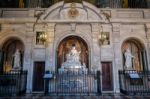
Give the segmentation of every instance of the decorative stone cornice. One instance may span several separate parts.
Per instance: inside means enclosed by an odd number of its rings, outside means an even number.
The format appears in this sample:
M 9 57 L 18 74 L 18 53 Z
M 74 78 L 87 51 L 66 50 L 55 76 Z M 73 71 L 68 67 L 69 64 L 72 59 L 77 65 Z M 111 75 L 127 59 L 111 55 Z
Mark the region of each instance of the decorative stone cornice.
M 39 20 L 38 23 L 107 23 L 103 20 Z M 35 23 L 36 22 L 36 18 L 0 18 L 0 22 L 1 24 L 6 23 Z M 113 23 L 134 23 L 137 24 L 135 23 L 140 24 L 145 24 L 150 23 L 150 19 L 110 19 L 110 22 Z M 109 24 L 108 22 L 107 24 Z

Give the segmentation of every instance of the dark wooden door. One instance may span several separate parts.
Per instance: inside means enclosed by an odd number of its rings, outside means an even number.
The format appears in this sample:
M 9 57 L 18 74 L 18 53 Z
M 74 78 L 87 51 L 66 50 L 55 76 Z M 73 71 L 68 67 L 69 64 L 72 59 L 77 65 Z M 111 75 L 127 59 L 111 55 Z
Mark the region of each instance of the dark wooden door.
M 45 70 L 45 62 L 35 62 L 34 64 L 34 68 L 33 72 L 34 70 L 33 75 L 33 91 L 43 91 L 44 89 L 44 79 L 43 78 Z
M 102 91 L 112 91 L 113 90 L 112 77 L 112 63 L 110 62 L 102 62 Z
M 0 73 L 4 72 L 3 71 L 4 58 L 4 52 L 2 51 L 0 51 Z

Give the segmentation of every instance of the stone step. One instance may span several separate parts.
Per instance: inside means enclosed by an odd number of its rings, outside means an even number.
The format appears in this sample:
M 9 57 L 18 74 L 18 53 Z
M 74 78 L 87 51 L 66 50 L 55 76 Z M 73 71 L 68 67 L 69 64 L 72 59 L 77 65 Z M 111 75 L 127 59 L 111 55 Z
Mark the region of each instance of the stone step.
M 107 94 L 106 94 L 98 96 L 95 95 L 91 96 L 77 96 L 73 95 L 69 96 L 46 96 L 42 94 L 27 94 L 23 96 L 18 96 L 10 97 L 6 96 L 8 97 L 0 97 L 0 99 L 150 99 L 150 94 L 149 96 L 147 95 L 141 96 L 143 95 L 135 95 L 131 96 L 116 94 L 112 94 L 114 95 L 110 94 L 111 95 Z

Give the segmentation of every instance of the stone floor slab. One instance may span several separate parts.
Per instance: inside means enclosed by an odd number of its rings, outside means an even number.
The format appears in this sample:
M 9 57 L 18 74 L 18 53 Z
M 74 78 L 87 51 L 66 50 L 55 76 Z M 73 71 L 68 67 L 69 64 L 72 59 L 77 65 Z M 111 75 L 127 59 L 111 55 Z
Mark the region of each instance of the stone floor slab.
M 19 96 L 7 97 L 9 96 L 4 97 L 0 97 L 0 99 L 150 99 L 150 96 L 146 95 L 145 96 L 139 95 L 136 96 L 132 95 L 133 96 L 129 95 L 115 94 L 103 94 L 99 96 L 94 95 L 88 96 L 74 96 L 76 95 L 68 96 L 45 96 L 42 94 L 27 94 L 24 96 Z

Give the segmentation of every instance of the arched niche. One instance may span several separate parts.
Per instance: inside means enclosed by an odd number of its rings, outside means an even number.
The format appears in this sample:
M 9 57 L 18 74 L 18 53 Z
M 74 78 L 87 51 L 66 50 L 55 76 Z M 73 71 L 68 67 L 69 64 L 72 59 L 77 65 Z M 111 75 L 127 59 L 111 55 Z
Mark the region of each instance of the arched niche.
M 56 62 L 57 66 L 57 70 L 59 68 L 61 68 L 61 64 L 66 61 L 66 58 L 67 52 L 68 54 L 71 49 L 72 45 L 73 45 L 75 44 L 77 51 L 81 51 L 80 56 L 80 61 L 83 66 L 83 64 L 84 62 L 87 68 L 89 67 L 89 52 L 87 44 L 81 37 L 75 36 L 69 36 L 65 38 L 59 43 L 57 50 L 57 64 Z
M 148 69 L 147 64 L 147 59 L 146 52 L 144 44 L 141 43 L 141 41 L 135 38 L 130 38 L 126 40 L 125 40 L 122 45 L 122 50 L 121 48 L 122 52 L 123 66 L 123 67 L 126 71 L 127 67 L 125 65 L 126 60 L 127 60 L 125 56 L 125 52 L 127 51 L 128 48 L 130 51 L 132 56 L 133 56 L 131 60 L 132 66 L 132 70 L 143 71 Z
M 14 63 L 14 54 L 17 49 L 19 50 L 20 54 L 20 59 L 21 57 L 20 61 L 21 69 L 23 65 L 23 58 L 24 54 L 23 56 L 24 51 L 25 47 L 24 49 L 24 44 L 23 43 L 20 39 L 13 37 L 11 38 L 10 38 L 4 42 L 4 43 L 2 47 L 2 53 L 3 54 L 2 57 L 3 55 L 2 60 L 3 65 L 2 63 L 3 67 L 2 65 L 3 68 L 1 68 L 1 71 L 5 72 L 9 72 L 13 69 Z

